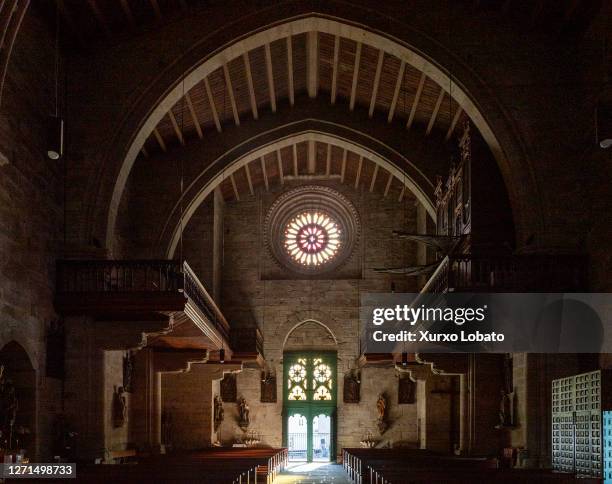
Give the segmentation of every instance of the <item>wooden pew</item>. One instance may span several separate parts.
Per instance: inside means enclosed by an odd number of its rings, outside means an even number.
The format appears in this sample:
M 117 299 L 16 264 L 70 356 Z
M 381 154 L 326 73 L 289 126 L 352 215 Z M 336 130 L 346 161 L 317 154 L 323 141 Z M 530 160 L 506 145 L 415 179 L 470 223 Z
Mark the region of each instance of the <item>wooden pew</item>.
M 286 466 L 288 458 L 287 449 L 215 448 L 197 451 L 145 457 L 133 464 L 126 465 L 108 464 L 97 465 L 89 464 L 77 464 L 77 482 L 97 484 L 108 483 L 112 484 L 197 482 L 204 484 L 271 484 L 278 473 Z M 54 482 L 54 479 L 45 479 L 47 483 Z M 56 480 L 60 484 L 65 484 L 65 480 Z
M 424 450 L 406 449 L 358 449 L 343 449 L 343 465 L 351 481 L 356 484 L 418 484 L 443 483 L 464 484 L 476 482 L 498 482 L 511 484 L 524 483 L 564 484 L 569 483 L 591 484 L 600 481 L 596 479 L 577 479 L 573 474 L 557 473 L 547 470 L 498 469 L 497 458 L 469 457 L 438 454 Z

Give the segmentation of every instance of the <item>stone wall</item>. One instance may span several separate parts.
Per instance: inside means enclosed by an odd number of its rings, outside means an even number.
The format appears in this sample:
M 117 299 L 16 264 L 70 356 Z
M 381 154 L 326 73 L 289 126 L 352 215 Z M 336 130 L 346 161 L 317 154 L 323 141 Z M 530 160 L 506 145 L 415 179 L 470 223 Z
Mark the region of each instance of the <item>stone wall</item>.
M 251 430 L 260 435 L 264 444 L 276 446 L 282 445 L 282 422 L 283 395 L 282 362 L 284 350 L 337 350 L 338 360 L 337 453 L 345 446 L 357 446 L 367 432 L 371 432 L 381 446 L 400 445 L 418 446 L 417 404 L 397 404 L 398 374 L 392 366 L 372 366 L 361 369 L 361 401 L 357 404 L 344 404 L 342 400 L 344 375 L 354 365 L 358 350 L 358 295 L 360 291 L 389 292 L 393 281 L 396 291 L 416 291 L 417 280 L 375 273 L 372 268 L 413 265 L 416 259 L 416 245 L 392 238 L 392 230 L 414 231 L 416 227 L 416 201 L 410 196 L 398 203 L 399 191 L 390 193 L 388 197 L 337 184 L 331 186 L 349 198 L 359 211 L 363 233 L 350 261 L 358 266 L 360 277 L 328 280 L 278 274 L 266 269 L 270 264 L 279 269 L 263 244 L 261 219 L 265 218 L 268 208 L 283 191 L 293 188 L 294 184 L 286 184 L 283 188 L 277 187 L 270 192 L 258 191 L 255 196 L 229 202 L 225 205 L 223 276 L 221 305 L 228 320 L 235 326 L 259 326 L 264 335 L 265 355 L 269 369 L 277 375 L 277 403 L 260 403 L 260 384 L 261 374 L 259 369 L 245 369 L 237 375 L 238 396 L 246 399 L 251 409 Z M 225 420 L 220 429 L 219 438 L 222 443 L 231 443 L 241 439 L 245 433 L 238 427 L 238 409 L 236 404 L 228 402 L 225 406 Z M 382 435 L 378 435 L 376 401 L 380 393 L 386 393 L 389 402 L 390 428 Z M 278 278 L 265 280 L 271 274 Z
M 24 347 L 36 372 L 36 398 L 37 417 L 34 429 L 36 455 L 48 459 L 52 454 L 53 427 L 56 416 L 60 410 L 61 384 L 59 380 L 46 378 L 44 337 L 46 325 L 56 318 L 52 303 L 55 278 L 55 261 L 63 234 L 62 194 L 62 162 L 48 160 L 45 155 L 46 132 L 45 127 L 46 117 L 52 113 L 54 61 L 52 34 L 34 11 L 30 10 L 25 17 L 16 40 L 5 83 L 0 114 L 0 348 L 14 340 Z

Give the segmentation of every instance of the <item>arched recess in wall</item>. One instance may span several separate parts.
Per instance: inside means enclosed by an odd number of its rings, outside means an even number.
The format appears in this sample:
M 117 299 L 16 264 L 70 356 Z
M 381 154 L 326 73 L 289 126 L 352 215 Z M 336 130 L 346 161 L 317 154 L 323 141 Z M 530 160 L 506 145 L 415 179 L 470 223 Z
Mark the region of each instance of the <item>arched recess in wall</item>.
M 312 319 L 308 319 L 299 323 L 292 327 L 285 337 L 283 343 L 283 351 L 314 350 L 336 351 L 338 346 L 336 337 L 329 327 L 319 321 Z
M 351 140 L 323 131 L 307 129 L 280 137 L 261 146 L 257 146 L 258 139 L 248 139 L 208 165 L 185 190 L 183 196 L 177 200 L 162 229 L 159 239 L 158 245 L 162 246 L 170 233 L 171 234 L 165 253 L 168 258 L 173 258 L 181 237 L 181 232 L 199 207 L 214 190 L 218 186 L 235 172 L 249 163 L 270 153 L 298 143 L 311 141 L 329 144 L 355 153 L 375 163 L 389 173 L 409 190 L 425 208 L 431 219 L 435 222 L 435 210 L 433 202 L 433 184 L 413 162 L 398 152 L 387 146 L 380 145 L 378 150 Z M 255 146 L 239 155 L 241 148 Z
M 1 379 L 3 387 L 4 411 L 0 416 L 0 429 L 3 441 L 10 440 L 8 449 L 23 448 L 28 452 L 29 457 L 33 457 L 35 452 L 36 412 L 36 373 L 29 357 L 24 348 L 15 341 L 11 341 L 0 349 L 0 366 L 2 373 Z
M 520 233 L 526 224 L 539 229 L 543 224 L 539 206 L 527 205 L 538 199 L 534 178 L 522 150 L 522 146 L 513 132 L 501 107 L 496 104 L 491 92 L 482 81 L 451 54 L 430 40 L 430 48 L 454 67 L 452 81 L 442 64 L 423 54 L 427 50 L 411 48 L 406 42 L 350 22 L 311 14 L 299 18 L 287 19 L 273 26 L 262 26 L 259 31 L 247 33 L 240 40 L 227 42 L 224 47 L 212 53 L 205 53 L 197 65 L 187 65 L 178 60 L 171 67 L 176 71 L 182 68 L 182 72 L 176 72 L 172 87 L 166 86 L 153 110 L 149 104 L 131 111 L 146 113 L 143 118 L 135 120 L 139 127 L 137 131 L 128 133 L 129 140 L 120 153 L 120 166 L 109 163 L 109 169 L 114 171 L 112 186 L 107 188 L 110 192 L 100 194 L 102 199 L 96 202 L 95 211 L 104 210 L 105 222 L 99 221 L 105 232 L 106 247 L 112 250 L 113 238 L 118 208 L 130 171 L 144 142 L 161 119 L 190 88 L 226 62 L 240 56 L 249 50 L 288 36 L 306 32 L 323 32 L 356 40 L 388 52 L 424 73 L 440 85 L 452 85 L 452 97 L 473 122 L 486 141 L 499 166 L 508 188 L 517 228 Z M 480 107 L 483 103 L 491 111 L 487 120 Z M 496 131 L 490 125 L 488 119 L 494 120 Z M 415 39 L 427 43 L 422 37 L 415 34 Z M 499 140 L 500 136 L 505 141 L 503 149 Z M 194 52 L 189 52 L 189 57 L 193 59 Z M 513 156 L 510 162 L 507 153 Z M 226 38 L 231 34 L 224 32 Z

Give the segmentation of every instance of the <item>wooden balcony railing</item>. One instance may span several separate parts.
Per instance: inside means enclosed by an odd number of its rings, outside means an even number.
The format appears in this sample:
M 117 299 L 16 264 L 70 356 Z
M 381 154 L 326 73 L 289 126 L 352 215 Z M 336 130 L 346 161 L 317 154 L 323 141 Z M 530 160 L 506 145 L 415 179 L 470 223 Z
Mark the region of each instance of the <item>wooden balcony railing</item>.
M 225 340 L 229 342 L 229 325 L 215 302 L 188 264 L 169 260 L 62 260 L 57 263 L 57 295 L 56 302 L 61 312 L 98 312 L 119 313 L 127 311 L 163 311 L 184 310 L 186 305 L 192 303 L 200 314 L 218 331 Z
M 227 342 L 230 337 L 230 326 L 223 314 L 203 285 L 199 280 L 188 264 L 184 262 L 183 267 L 184 281 L 183 285 L 185 294 L 189 299 L 193 301 L 196 306 L 219 332 Z
M 587 280 L 587 262 L 585 257 L 573 255 L 545 255 L 532 255 L 485 256 L 465 255 L 451 255 L 444 258 L 421 292 L 425 293 L 466 292 L 577 292 L 586 290 Z
M 142 292 L 177 292 L 183 289 L 183 276 L 179 262 L 167 260 L 63 260 L 58 262 L 57 267 L 58 280 L 57 293 L 93 293 Z

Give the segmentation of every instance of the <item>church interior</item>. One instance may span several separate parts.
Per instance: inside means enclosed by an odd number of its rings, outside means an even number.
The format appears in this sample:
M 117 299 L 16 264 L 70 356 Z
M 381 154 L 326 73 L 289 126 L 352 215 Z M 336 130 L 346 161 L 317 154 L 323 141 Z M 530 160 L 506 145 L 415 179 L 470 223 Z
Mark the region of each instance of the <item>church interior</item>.
M 368 352 L 361 339 L 360 303 L 364 294 L 533 293 L 606 293 L 612 291 L 612 4 L 604 0 L 275 0 L 1 0 L 0 5 L 0 464 L 76 463 L 76 482 L 329 483 L 424 483 L 522 482 L 529 483 L 612 482 L 612 356 L 607 353 L 457 353 Z

